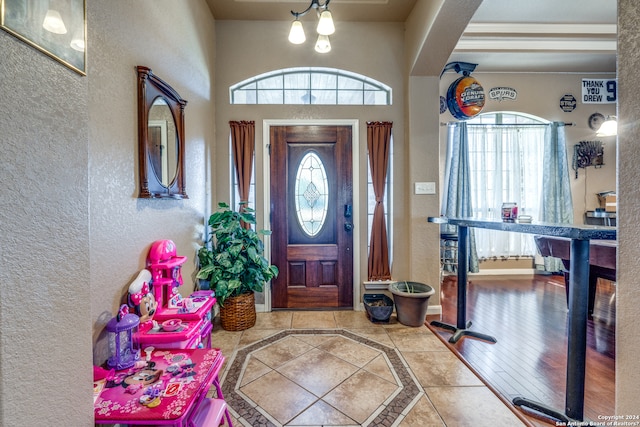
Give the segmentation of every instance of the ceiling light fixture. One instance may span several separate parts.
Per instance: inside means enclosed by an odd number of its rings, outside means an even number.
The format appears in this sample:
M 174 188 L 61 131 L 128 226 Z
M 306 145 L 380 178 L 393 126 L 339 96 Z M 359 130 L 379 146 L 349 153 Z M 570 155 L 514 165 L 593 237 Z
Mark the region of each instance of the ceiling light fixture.
M 613 136 L 617 135 L 617 120 L 616 116 L 607 116 L 606 120 L 602 124 L 596 132 L 596 136 Z
M 319 53 L 326 53 L 330 51 L 331 50 L 331 46 L 328 35 L 321 35 L 323 34 L 319 35 L 315 46 L 315 50 Z
M 315 46 L 315 50 L 320 53 L 328 53 L 331 49 L 331 45 L 328 36 L 335 32 L 335 28 L 331 13 L 328 8 L 330 0 L 326 0 L 324 4 L 320 4 L 319 0 L 311 0 L 311 3 L 307 9 L 301 12 L 290 11 L 295 19 L 292 24 L 289 35 L 289 41 L 294 44 L 302 44 L 306 39 L 302 25 L 299 18 L 307 14 L 310 10 L 315 9 L 318 17 L 318 24 L 316 30 L 319 35 Z

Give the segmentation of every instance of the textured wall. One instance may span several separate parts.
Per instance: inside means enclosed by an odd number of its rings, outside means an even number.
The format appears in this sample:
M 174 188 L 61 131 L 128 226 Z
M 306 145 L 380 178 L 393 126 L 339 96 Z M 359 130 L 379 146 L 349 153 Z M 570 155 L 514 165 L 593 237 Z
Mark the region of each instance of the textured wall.
M 104 326 L 114 314 L 131 281 L 145 265 L 146 255 L 152 242 L 159 239 L 171 239 L 176 243 L 178 254 L 189 257 L 182 270 L 185 284 L 180 291 L 188 295 L 193 288 L 195 251 L 200 242 L 206 197 L 207 175 L 205 163 L 206 145 L 212 141 L 214 132 L 214 117 L 212 76 L 215 34 L 211 13 L 204 0 L 179 1 L 153 0 L 136 1 L 114 0 L 108 1 L 90 1 L 88 13 L 89 53 L 90 179 L 91 265 L 92 319 L 94 324 L 95 364 L 105 361 Z M 185 109 L 185 160 L 186 190 L 189 200 L 160 200 L 138 199 L 137 73 L 136 65 L 144 65 L 169 84 L 188 102 Z
M 0 425 L 16 427 L 46 426 L 52 420 L 67 420 L 66 425 L 88 426 L 92 424 L 91 395 L 90 288 L 89 284 L 88 151 L 87 78 L 83 77 L 4 32 L 0 31 L 0 183 L 0 255 L 2 262 L 0 269 Z M 69 378 L 74 378 L 73 386 L 69 387 Z
M 438 90 L 439 78 L 432 76 L 409 77 L 408 95 L 409 101 L 409 147 L 406 151 L 404 172 L 406 176 L 407 183 L 403 189 L 409 204 L 410 242 L 409 256 L 411 261 L 410 279 L 423 282 L 435 288 L 436 293 L 429 302 L 431 310 L 440 305 L 440 283 L 439 226 L 427 222 L 427 217 L 439 216 L 440 193 L 433 195 L 414 195 L 414 182 L 438 182 L 439 163 L 438 155 L 438 137 L 439 125 L 437 120 L 439 106 L 434 100 L 438 98 Z
M 619 90 L 618 109 L 619 128 L 618 143 L 618 225 L 619 238 L 618 263 L 616 338 L 616 415 L 640 415 L 640 396 L 637 391 L 640 380 L 640 341 L 637 333 L 640 322 L 640 288 L 638 284 L 640 251 L 640 190 L 640 152 L 638 148 L 640 131 L 640 99 L 635 91 L 640 63 L 640 11 L 636 0 L 618 0 L 618 86 Z

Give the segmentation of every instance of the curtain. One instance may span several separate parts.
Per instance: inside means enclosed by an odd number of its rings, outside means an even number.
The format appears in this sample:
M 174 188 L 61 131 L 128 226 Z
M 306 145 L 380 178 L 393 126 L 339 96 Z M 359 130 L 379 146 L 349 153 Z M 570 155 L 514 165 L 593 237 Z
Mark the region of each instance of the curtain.
M 539 217 L 542 222 L 561 223 L 573 223 L 573 208 L 570 184 L 570 175 L 566 144 L 565 129 L 564 124 L 556 122 L 551 122 L 545 131 L 544 144 L 543 177 Z M 560 259 L 551 257 L 544 257 L 544 271 L 555 272 L 563 271 L 563 265 Z
M 240 196 L 240 204 L 238 210 L 242 211 L 249 199 L 249 194 L 251 181 L 255 143 L 255 121 L 230 121 L 231 136 L 232 142 L 233 159 L 238 185 L 238 189 Z M 250 228 L 250 224 L 243 223 L 244 228 Z
M 446 217 L 473 217 L 472 202 L 470 182 L 471 178 L 470 171 L 467 126 L 465 122 L 449 123 L 445 172 L 445 187 L 443 192 L 442 209 L 441 214 Z M 479 272 L 478 259 L 475 240 L 475 229 L 471 228 L 469 232 L 469 272 Z M 457 227 L 445 223 L 440 230 L 444 232 L 457 233 Z M 445 266 L 447 270 L 454 271 L 453 267 Z
M 543 139 L 546 125 L 532 126 L 519 126 L 514 125 L 469 125 L 468 130 L 473 216 L 480 219 L 501 220 L 501 207 L 504 202 L 516 202 L 519 215 L 530 215 L 537 221 L 539 216 L 542 179 Z M 523 256 L 533 256 L 537 253 L 533 235 L 522 233 L 514 233 L 484 229 L 476 229 L 475 234 L 478 243 L 477 252 L 479 259 L 493 259 Z
M 392 122 L 367 122 L 367 142 L 371 175 L 375 197 L 375 205 L 372 223 L 368 262 L 368 280 L 387 280 L 391 279 L 387 230 L 385 220 L 384 206 L 383 202 L 388 169 L 391 139 Z

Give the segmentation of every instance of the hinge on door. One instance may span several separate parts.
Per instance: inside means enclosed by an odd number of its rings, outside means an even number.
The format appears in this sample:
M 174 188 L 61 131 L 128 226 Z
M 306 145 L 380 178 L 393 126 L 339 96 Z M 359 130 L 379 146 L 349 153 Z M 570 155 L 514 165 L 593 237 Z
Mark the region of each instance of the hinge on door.
M 267 143 L 266 149 L 267 147 L 268 155 L 269 155 L 271 154 L 270 149 L 271 148 L 269 143 L 268 145 Z

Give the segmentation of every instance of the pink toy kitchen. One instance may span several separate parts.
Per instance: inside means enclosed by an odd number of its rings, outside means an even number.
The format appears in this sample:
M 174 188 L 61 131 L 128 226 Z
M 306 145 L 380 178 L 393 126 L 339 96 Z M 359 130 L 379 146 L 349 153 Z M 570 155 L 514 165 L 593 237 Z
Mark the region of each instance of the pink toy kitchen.
M 216 300 L 213 291 L 196 291 L 184 298 L 179 291 L 183 283 L 181 269 L 188 257 L 177 255 L 175 242 L 168 240 L 159 240 L 152 243 L 147 256 L 146 266 L 128 286 L 127 304 L 123 304 L 116 315 L 106 326 L 109 350 L 106 368 L 94 367 L 94 414 L 96 424 L 112 424 L 117 423 L 190 427 L 206 425 L 219 425 L 224 416 L 231 427 L 231 419 L 219 385 L 218 374 L 225 359 L 220 350 L 211 348 L 212 310 Z M 216 391 L 214 398 L 205 397 L 213 385 Z
M 212 291 L 197 291 L 183 298 L 179 292 L 179 288 L 183 283 L 181 272 L 181 267 L 187 259 L 185 256 L 178 256 L 174 242 L 170 240 L 159 240 L 152 244 L 147 257 L 147 267 L 129 287 L 129 301 L 139 314 L 141 321 L 139 329 L 134 338 L 139 342 L 141 347 L 152 346 L 163 348 L 211 348 L 210 336 L 212 329 L 211 312 L 216 300 Z

